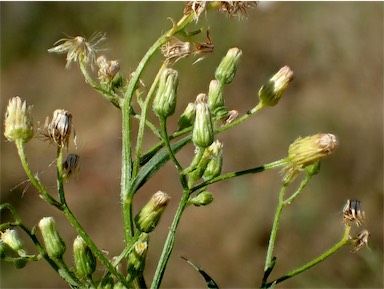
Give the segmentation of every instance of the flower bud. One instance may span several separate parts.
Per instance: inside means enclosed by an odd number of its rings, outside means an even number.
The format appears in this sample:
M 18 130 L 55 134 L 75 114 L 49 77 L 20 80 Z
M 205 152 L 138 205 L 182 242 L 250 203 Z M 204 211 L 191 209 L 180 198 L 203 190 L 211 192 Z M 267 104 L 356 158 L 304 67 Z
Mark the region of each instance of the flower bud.
M 276 105 L 289 84 L 293 79 L 293 71 L 287 66 L 282 67 L 276 74 L 261 87 L 259 91 L 259 98 L 263 105 L 272 106 Z
M 216 70 L 215 75 L 216 79 L 223 84 L 228 84 L 232 81 L 235 76 L 242 52 L 240 49 L 236 48 L 232 48 L 230 49 L 229 49 L 225 57 L 224 57 L 219 65 Z
M 289 177 L 293 177 L 296 173 L 304 168 L 317 162 L 324 157 L 329 155 L 333 153 L 337 147 L 338 143 L 336 137 L 332 134 L 319 133 L 315 135 L 303 138 L 299 138 L 293 142 L 290 146 L 288 150 L 288 158 L 287 156 L 288 165 L 283 169 L 286 173 L 285 180 Z
M 28 259 L 26 258 L 19 258 L 15 261 L 15 265 L 17 269 L 21 269 L 25 267 L 28 262 Z
M 205 172 L 204 170 L 203 178 L 205 181 L 210 180 L 220 175 L 223 163 L 223 148 L 222 150 L 223 145 L 217 139 L 209 148 L 211 151 L 211 159 L 206 167 Z
M 70 112 L 63 109 L 58 109 L 54 111 L 52 119 L 48 127 L 48 135 L 50 139 L 60 147 L 64 146 L 68 147 L 68 144 L 72 128 L 72 115 Z
M 45 245 L 46 250 L 49 257 L 53 259 L 61 259 L 66 249 L 64 241 L 61 238 L 56 228 L 56 225 L 55 220 L 51 217 L 44 217 L 44 218 L 40 220 L 38 226 L 41 232 Z
M 211 115 L 209 107 L 207 103 L 207 98 L 205 94 L 198 94 L 196 101 L 196 116 L 193 129 L 192 136 L 192 140 L 195 145 L 200 148 L 205 148 L 212 144 L 214 138 L 214 134 L 212 122 Z
M 176 102 L 176 96 L 178 84 L 178 72 L 169 68 L 165 68 L 161 74 L 159 82 L 159 86 L 153 103 L 153 109 L 156 115 L 161 118 L 165 118 L 171 115 L 175 112 Z
M 144 271 L 146 257 L 148 249 L 149 234 L 143 233 L 135 244 L 132 251 L 129 254 L 127 258 L 128 267 L 127 268 L 128 275 L 129 280 L 132 280 L 139 275 Z
M 179 130 L 192 126 L 194 122 L 196 114 L 195 104 L 193 103 L 189 103 L 184 111 L 178 120 Z
M 5 116 L 5 125 L 4 134 L 7 139 L 14 142 L 18 140 L 24 143 L 28 142 L 33 136 L 33 121 L 31 111 L 31 106 L 29 106 L 25 100 L 23 103 L 20 97 L 17 96 L 10 99 Z
M 158 191 L 158 192 L 154 194 L 150 200 L 141 210 L 135 217 L 135 223 L 138 230 L 142 232 L 149 233 L 156 227 L 164 210 L 167 205 L 169 200 L 170 200 L 170 196 L 162 191 Z
M 214 197 L 213 197 L 212 193 L 204 191 L 195 196 L 191 199 L 188 202 L 188 203 L 198 207 L 199 206 L 205 206 L 209 204 L 213 201 Z
M 75 239 L 73 244 L 74 260 L 77 276 L 81 278 L 89 276 L 93 274 L 96 268 L 96 259 L 92 252 L 81 236 L 77 236 L 77 238 Z
M 25 254 L 24 248 L 22 243 L 18 236 L 16 231 L 12 229 L 7 229 L 3 232 L 1 232 L 1 242 L 9 246 L 9 248 L 18 253 L 19 255 L 24 256 Z
M 228 109 L 225 107 L 223 93 L 223 88 L 222 84 L 218 81 L 213 79 L 210 83 L 209 87 L 208 100 L 208 104 L 212 113 L 212 115 L 218 118 L 219 119 L 224 118 L 228 113 Z

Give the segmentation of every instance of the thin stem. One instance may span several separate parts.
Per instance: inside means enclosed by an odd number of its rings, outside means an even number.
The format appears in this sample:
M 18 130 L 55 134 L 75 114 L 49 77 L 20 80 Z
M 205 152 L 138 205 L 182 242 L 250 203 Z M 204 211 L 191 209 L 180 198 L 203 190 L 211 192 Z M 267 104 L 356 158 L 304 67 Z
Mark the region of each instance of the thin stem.
M 57 162 L 56 160 L 57 166 L 57 177 L 58 189 L 57 187 L 60 202 L 61 204 L 65 204 L 66 203 L 64 191 L 63 178 L 63 147 L 59 146 L 57 148 Z
M 82 288 L 81 287 L 81 283 L 73 273 L 74 272 L 71 272 L 66 264 L 62 258 L 61 258 L 56 261 L 60 264 L 61 273 L 60 276 L 67 282 L 71 285 L 77 284 L 75 286 Z
M 321 262 L 333 254 L 338 250 L 349 242 L 349 236 L 351 228 L 348 224 L 345 228 L 344 234 L 341 240 L 328 250 L 318 257 L 309 262 L 301 267 L 298 268 L 277 279 L 270 283 L 266 284 L 264 288 L 268 288 L 269 287 L 274 283 L 276 284 L 295 276 L 307 270 L 312 267 Z
M 75 229 L 77 233 L 81 236 L 88 246 L 92 252 L 100 261 L 107 269 L 112 274 L 122 283 L 126 286 L 128 286 L 128 284 L 124 277 L 116 271 L 115 267 L 113 266 L 95 244 L 85 231 L 84 229 L 70 210 L 66 204 L 64 204 L 62 210 L 65 215 Z
M 60 204 L 50 195 L 46 189 L 41 183 L 33 174 L 30 168 L 25 154 L 24 147 L 23 143 L 21 141 L 17 141 L 15 142 L 17 149 L 23 168 L 32 184 L 40 193 L 42 198 L 50 204 L 58 208 L 60 207 Z
M 287 163 L 285 159 L 282 159 L 277 161 L 257 167 L 250 169 L 235 172 L 231 172 L 226 174 L 221 175 L 212 179 L 201 183 L 195 186 L 191 189 L 191 193 L 197 190 L 210 184 L 211 184 L 225 180 L 231 179 L 242 175 L 258 173 L 281 166 Z
M 187 205 L 188 199 L 190 194 L 189 190 L 184 191 L 175 215 L 170 229 L 159 261 L 156 270 L 150 289 L 158 289 L 160 285 L 165 272 L 165 269 L 171 254 L 175 241 L 175 236 L 177 228 L 183 212 Z
M 163 139 L 167 148 L 170 159 L 172 160 L 179 172 L 182 172 L 183 170 L 182 166 L 180 164 L 176 158 L 174 154 L 170 144 L 169 139 L 167 132 L 167 122 L 165 118 L 160 118 L 161 132 L 162 130 Z

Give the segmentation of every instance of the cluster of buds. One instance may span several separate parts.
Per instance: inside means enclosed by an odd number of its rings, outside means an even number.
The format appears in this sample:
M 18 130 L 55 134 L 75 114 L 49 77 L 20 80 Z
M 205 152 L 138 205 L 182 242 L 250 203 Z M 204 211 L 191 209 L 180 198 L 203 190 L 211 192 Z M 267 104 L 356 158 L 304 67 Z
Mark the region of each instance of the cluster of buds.
M 58 109 L 54 111 L 53 116 L 51 122 L 47 126 L 47 135 L 51 141 L 53 141 L 57 146 L 62 147 L 68 147 L 69 139 L 71 134 L 72 128 L 72 115 L 70 112 L 63 109 Z
M 365 212 L 361 209 L 361 205 L 360 201 L 356 200 L 352 200 L 348 199 L 343 209 L 343 222 L 349 227 L 351 223 L 355 223 L 358 228 L 365 223 Z M 351 242 L 354 247 L 352 251 L 354 253 L 361 249 L 364 245 L 368 246 L 369 232 L 368 230 L 364 229 L 353 238 L 351 236 Z
M 105 84 L 109 85 L 110 84 L 114 81 L 116 85 L 116 86 L 121 85 L 122 79 L 120 75 L 117 75 L 120 69 L 120 66 L 118 61 L 117 60 L 113 60 L 109 61 L 104 55 L 102 55 L 97 58 L 97 64 L 99 69 L 98 72 L 98 77 L 101 83 L 101 84 Z M 116 82 L 115 79 L 115 75 L 116 77 Z
M 159 222 L 162 214 L 168 203 L 170 199 L 169 195 L 161 191 L 159 191 L 154 194 L 150 200 L 140 211 L 136 216 L 134 220 L 135 220 L 136 228 L 141 232 L 149 233 L 152 232 Z
M 7 139 L 13 142 L 22 141 L 20 142 L 24 143 L 28 142 L 33 136 L 33 122 L 31 110 L 32 109 L 30 105 L 28 105 L 26 101 L 23 102 L 20 97 L 17 96 L 10 99 L 5 116 L 5 125 L 4 134 Z
M 97 51 L 97 47 L 101 42 L 105 40 L 105 33 L 97 33 L 91 37 L 90 41 L 87 41 L 83 36 L 77 36 L 73 38 L 64 38 L 57 41 L 54 45 L 56 45 L 55 47 L 48 49 L 48 52 L 62 54 L 67 53 L 66 62 L 66 68 L 69 68 L 72 62 L 78 62 L 84 64 L 90 64 L 92 65 L 95 61 L 95 56 Z
M 169 68 L 167 68 L 162 71 L 159 81 L 159 86 L 155 97 L 153 103 L 153 110 L 159 118 L 166 118 L 170 116 L 175 112 L 176 104 L 176 100 L 178 84 L 179 80 L 177 71 Z
M 296 176 L 298 172 L 302 171 L 306 167 L 312 165 L 318 162 L 323 158 L 333 153 L 337 147 L 338 143 L 336 137 L 332 134 L 321 133 L 310 136 L 302 138 L 299 138 L 292 143 L 289 147 L 288 151 L 287 164 L 283 171 L 285 174 L 284 180 L 292 179 Z
M 201 192 L 189 200 L 188 203 L 189 205 L 192 204 L 195 206 L 199 207 L 200 206 L 205 206 L 211 203 L 214 199 L 212 193 L 205 191 L 203 191 Z

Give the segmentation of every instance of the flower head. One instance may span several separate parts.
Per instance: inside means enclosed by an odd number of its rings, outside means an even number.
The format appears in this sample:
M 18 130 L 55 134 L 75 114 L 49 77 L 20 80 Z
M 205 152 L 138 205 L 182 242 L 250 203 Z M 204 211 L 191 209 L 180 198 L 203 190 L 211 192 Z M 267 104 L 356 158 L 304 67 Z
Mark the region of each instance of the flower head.
M 58 109 L 54 111 L 52 119 L 48 126 L 47 130 L 48 130 L 47 136 L 56 144 L 60 147 L 64 146 L 68 148 L 68 144 L 71 133 L 72 127 L 72 115 L 70 112 L 63 109 Z
M 174 63 L 181 59 L 182 58 L 189 56 L 191 53 L 191 46 L 190 42 L 184 42 L 173 36 L 170 40 L 161 47 L 161 52 L 167 60 L 171 61 Z
M 171 115 L 175 112 L 176 104 L 176 96 L 178 85 L 179 80 L 177 71 L 170 68 L 165 68 L 161 74 L 159 82 L 159 86 L 155 97 L 153 103 L 153 109 L 156 115 L 161 118 L 165 118 Z
M 355 247 L 352 251 L 354 253 L 361 249 L 363 246 L 367 246 L 368 248 L 368 242 L 370 234 L 368 230 L 364 230 L 360 232 L 356 237 L 352 239 L 352 242 Z
M 201 14 L 206 10 L 207 1 L 189 1 L 186 5 L 184 9 L 184 13 L 185 15 L 189 15 L 193 13 L 194 17 L 194 21 L 197 23 Z
M 30 140 L 33 136 L 33 121 L 31 111 L 31 106 L 29 106 L 25 100 L 23 103 L 20 97 L 17 96 L 10 99 L 5 116 L 5 127 L 4 134 L 7 139 L 14 142 L 18 140 L 22 141 L 24 143 Z
M 14 251 L 18 253 L 20 254 L 18 255 L 22 255 L 26 252 L 24 252 L 24 247 L 21 241 L 18 236 L 16 231 L 12 229 L 7 229 L 3 232 L 0 232 L 1 234 L 0 238 L 2 243 L 6 244 L 7 245 Z
M 247 9 L 253 8 L 257 5 L 257 1 L 221 1 L 218 10 L 220 12 L 226 13 L 230 18 L 237 18 L 240 20 L 246 19 L 247 17 Z
M 223 84 L 229 84 L 234 78 L 242 55 L 242 51 L 239 49 L 235 47 L 228 50 L 226 55 L 222 60 L 216 70 L 215 75 L 216 79 Z
M 101 42 L 105 40 L 105 33 L 99 33 L 94 34 L 88 42 L 83 36 L 77 36 L 73 38 L 64 38 L 59 40 L 55 43 L 55 47 L 48 49 L 48 52 L 61 54 L 66 53 L 67 55 L 66 59 L 67 61 L 66 68 L 69 68 L 72 62 L 80 62 L 84 64 L 90 64 L 92 65 L 95 61 L 95 55 L 98 50 L 96 48 Z
M 212 121 L 211 114 L 209 106 L 207 102 L 207 98 L 206 94 L 199 94 L 196 99 L 195 105 L 196 111 L 195 121 L 193 126 L 192 139 L 194 145 L 200 148 L 205 148 L 211 145 L 214 139 L 214 134 Z
M 47 253 L 50 258 L 57 259 L 61 259 L 66 249 L 65 243 L 60 236 L 58 232 L 56 227 L 56 223 L 53 217 L 45 217 L 40 220 L 38 225 L 44 241 Z
M 356 200 L 350 200 L 348 199 L 346 204 L 343 209 L 343 217 L 344 223 L 346 223 L 355 222 L 358 227 L 363 223 L 364 223 L 365 216 L 365 212 L 361 209 L 360 201 Z

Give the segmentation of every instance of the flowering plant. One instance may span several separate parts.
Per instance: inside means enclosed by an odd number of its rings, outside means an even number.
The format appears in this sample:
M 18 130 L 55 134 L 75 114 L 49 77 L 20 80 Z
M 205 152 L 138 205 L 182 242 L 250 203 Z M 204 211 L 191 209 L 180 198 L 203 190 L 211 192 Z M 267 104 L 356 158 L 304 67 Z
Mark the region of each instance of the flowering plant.
M 215 8 L 231 17 L 245 18 L 247 9 L 256 5 L 251 2 L 209 2 L 197 1 L 188 3 L 180 20 L 172 23 L 172 28 L 161 36 L 146 53 L 129 79 L 120 74 L 120 63 L 115 60 L 109 60 L 101 54 L 98 45 L 105 40 L 105 34 L 95 34 L 89 41 L 80 36 L 60 40 L 48 52 L 66 54 L 67 68 L 74 63 L 78 63 L 86 82 L 121 112 L 122 120 L 121 204 L 125 245 L 120 254 L 111 260 L 96 245 L 68 206 L 65 193 L 65 183 L 78 169 L 80 156 L 72 153 L 65 156 L 71 146 L 71 139 L 76 139 L 71 112 L 61 109 L 54 110 L 52 119 L 44 128 L 43 135 L 56 147 L 57 193 L 56 198 L 29 167 L 24 148 L 34 135 L 31 107 L 19 97 L 10 99 L 5 118 L 4 134 L 8 140 L 15 143 L 23 167 L 32 185 L 36 188 L 42 199 L 63 213 L 79 235 L 73 242 L 73 269 L 64 259 L 64 254 L 68 253 L 67 246 L 60 235 L 60 231 L 52 217 L 43 217 L 36 227 L 28 228 L 10 203 L 0 205 L 1 211 L 10 210 L 13 219 L 1 224 L 1 256 L 4 261 L 15 263 L 17 268 L 22 268 L 29 262 L 43 259 L 73 288 L 148 288 L 144 275 L 147 253 L 150 248 L 150 238 L 170 200 L 171 195 L 161 191 L 156 192 L 148 202 L 137 214 L 133 214 L 133 201 L 139 189 L 168 162 L 172 162 L 176 168 L 182 190 L 179 195 L 172 195 L 172 199 L 180 199 L 150 287 L 159 289 L 175 242 L 175 237 L 180 220 L 187 208 L 193 206 L 207 206 L 214 200 L 213 193 L 207 188 L 212 184 L 245 175 L 259 173 L 281 167 L 282 183 L 267 250 L 260 288 L 269 288 L 303 272 L 322 261 L 347 244 L 353 244 L 355 252 L 368 243 L 369 232 L 365 229 L 355 237 L 350 237 L 352 226 L 364 226 L 364 214 L 358 200 L 349 200 L 343 209 L 344 233 L 340 241 L 318 257 L 278 278 L 270 280 L 270 275 L 277 263 L 274 251 L 282 210 L 296 199 L 315 175 L 319 173 L 320 161 L 334 152 L 338 145 L 336 136 L 330 133 L 320 133 L 297 139 L 290 145 L 286 158 L 245 170 L 222 173 L 224 157 L 223 145 L 218 138 L 221 133 L 229 130 L 244 122 L 264 108 L 277 105 L 293 78 L 293 70 L 285 65 L 268 79 L 258 92 L 259 102 L 241 117 L 238 112 L 227 108 L 223 94 L 226 85 L 232 82 L 240 66 L 243 51 L 236 47 L 230 49 L 216 68 L 214 79 L 210 81 L 208 92 L 198 94 L 195 101 L 189 103 L 178 120 L 179 129 L 169 133 L 168 124 L 169 118 L 176 112 L 180 75 L 173 65 L 187 57 L 199 56 L 195 63 L 209 56 L 214 47 L 207 28 L 207 41 L 197 42 L 190 34 L 197 35 L 200 31 L 192 33 L 187 31 L 189 24 Z M 140 79 L 144 69 L 148 66 L 153 55 L 159 51 L 163 54 L 164 60 L 149 90 L 144 89 Z M 176 154 L 190 143 L 195 146 L 195 154 L 187 167 L 181 163 Z M 35 245 L 37 253 L 28 254 L 16 233 L 16 229 L 24 232 Z M 217 282 L 191 260 L 185 259 L 203 276 L 209 288 L 218 288 Z M 160 140 L 144 153 L 144 136 L 147 132 L 145 127 Z M 291 194 L 286 191 L 296 178 L 301 178 L 299 187 Z M 138 120 L 138 132 L 135 137 L 132 132 L 132 122 Z M 158 120 L 158 124 L 150 120 L 151 107 Z M 100 277 L 96 271 L 97 265 L 106 269 Z M 127 263 L 126 270 L 118 270 L 123 262 Z M 133 107 L 134 101 L 139 105 L 139 111 Z M 94 67 L 98 67 L 97 76 L 92 72 Z

